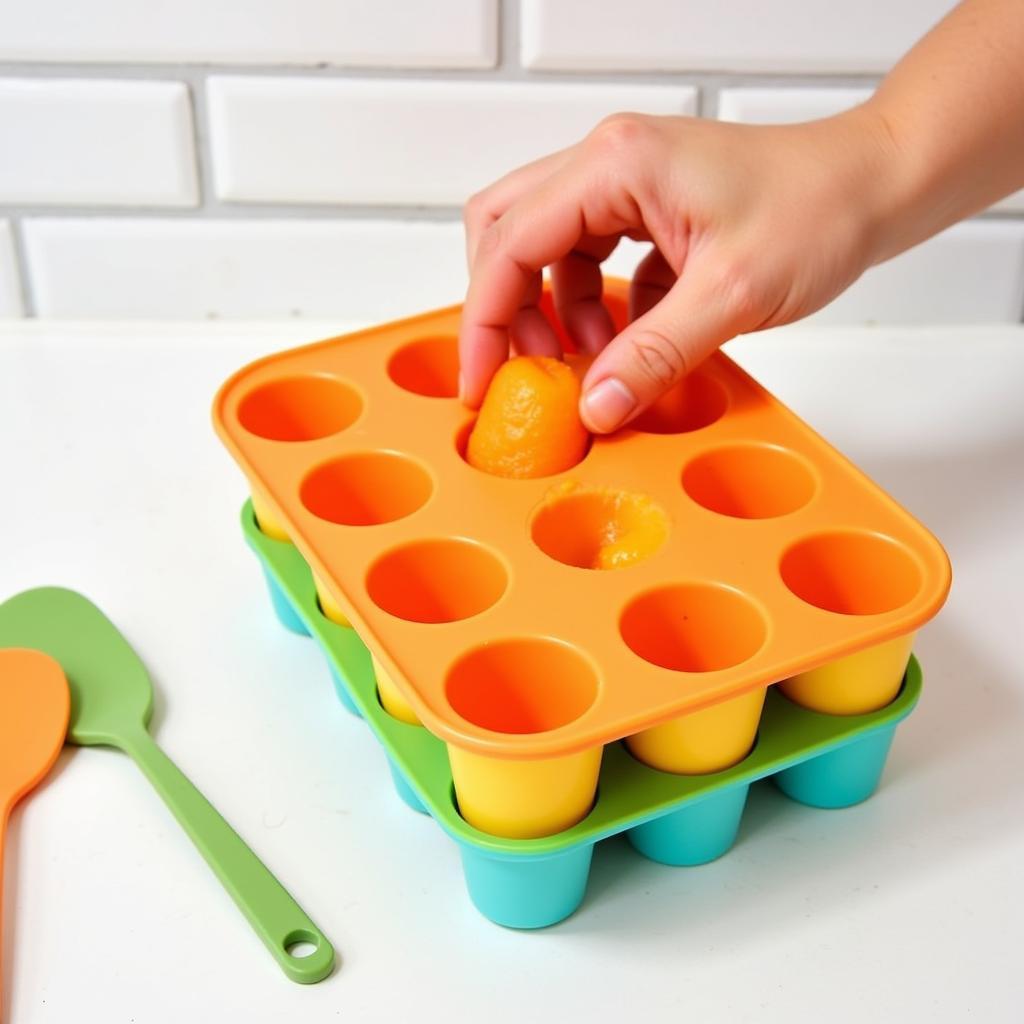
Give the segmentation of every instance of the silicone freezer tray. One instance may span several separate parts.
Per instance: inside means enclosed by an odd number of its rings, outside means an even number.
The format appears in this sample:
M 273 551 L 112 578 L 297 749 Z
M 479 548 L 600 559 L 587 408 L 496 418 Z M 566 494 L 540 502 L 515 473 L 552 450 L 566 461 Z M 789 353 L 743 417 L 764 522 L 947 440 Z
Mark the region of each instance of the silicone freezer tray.
M 399 795 L 413 808 L 428 812 L 459 845 L 470 898 L 491 921 L 514 928 L 537 928 L 553 924 L 571 914 L 583 900 L 595 843 L 623 831 L 636 849 L 653 860 L 672 865 L 697 865 L 722 856 L 735 841 L 750 784 L 769 775 L 789 797 L 812 806 L 835 809 L 865 800 L 877 787 L 896 727 L 915 705 L 921 690 L 921 671 L 912 657 L 898 698 L 880 711 L 854 716 L 831 716 L 803 709 L 773 690 L 769 692 L 755 748 L 740 764 L 713 775 L 685 776 L 656 771 L 633 758 L 621 743 L 606 748 L 596 803 L 584 821 L 556 835 L 538 839 L 505 839 L 481 832 L 466 823 L 457 810 L 445 744 L 423 728 L 399 721 L 381 708 L 369 653 L 354 629 L 331 622 L 320 611 L 311 572 L 294 545 L 261 534 L 249 502 L 241 513 L 244 537 L 263 565 L 277 617 L 291 631 L 311 634 L 325 653 L 340 700 L 354 713 L 363 716 L 385 749 Z
M 577 466 L 546 479 L 505 479 L 477 471 L 460 455 L 474 415 L 454 398 L 458 306 L 264 358 L 240 371 L 223 386 L 214 406 L 216 427 L 258 496 L 273 513 L 428 731 L 464 751 L 499 759 L 553 759 L 597 747 L 909 633 L 939 609 L 949 587 L 949 564 L 939 543 L 902 508 L 720 352 L 709 359 L 652 413 L 611 437 L 597 439 Z M 643 562 L 613 572 L 576 568 L 567 552 L 587 525 L 572 497 L 587 489 L 645 495 L 665 512 L 670 528 L 661 549 Z M 558 720 L 532 732 L 504 720 L 493 693 L 496 678 L 513 687 L 504 709 L 514 719 L 518 702 L 559 698 Z M 626 319 L 625 283 L 608 282 L 605 302 L 620 327 Z M 548 694 L 513 692 L 517 679 Z M 715 629 L 700 629 L 701 617 L 713 617 Z M 680 622 L 691 634 L 678 644 Z M 713 634 L 716 651 L 700 649 Z

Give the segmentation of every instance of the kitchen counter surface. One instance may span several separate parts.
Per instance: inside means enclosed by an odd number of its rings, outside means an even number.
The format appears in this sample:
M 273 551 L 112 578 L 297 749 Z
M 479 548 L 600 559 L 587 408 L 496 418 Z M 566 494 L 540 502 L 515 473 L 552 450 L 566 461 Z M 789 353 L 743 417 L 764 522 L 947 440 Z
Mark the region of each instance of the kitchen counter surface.
M 836 813 L 793 805 L 768 785 L 754 787 L 737 846 L 722 861 L 692 870 L 657 866 L 614 839 L 598 849 L 588 898 L 577 916 L 543 933 L 516 933 L 490 925 L 467 902 L 456 848 L 440 830 L 396 800 L 378 744 L 338 703 L 314 645 L 279 629 L 236 521 L 245 483 L 209 426 L 211 396 L 228 373 L 260 354 L 337 332 L 346 325 L 299 322 L 280 324 L 0 324 L 0 598 L 43 583 L 79 589 L 99 604 L 144 658 L 158 691 L 154 735 L 334 941 L 341 963 L 332 978 L 307 989 L 288 983 L 144 779 L 125 756 L 102 749 L 65 749 L 49 779 L 12 817 L 8 838 L 2 978 L 6 1013 L 14 1024 L 215 1021 L 724 1021 L 1016 1021 L 1024 993 L 1024 668 L 1024 328 L 790 329 L 732 343 L 729 352 L 935 531 L 950 551 L 955 579 L 948 606 L 919 639 L 926 686 L 921 706 L 900 729 L 880 792 L 864 805 Z

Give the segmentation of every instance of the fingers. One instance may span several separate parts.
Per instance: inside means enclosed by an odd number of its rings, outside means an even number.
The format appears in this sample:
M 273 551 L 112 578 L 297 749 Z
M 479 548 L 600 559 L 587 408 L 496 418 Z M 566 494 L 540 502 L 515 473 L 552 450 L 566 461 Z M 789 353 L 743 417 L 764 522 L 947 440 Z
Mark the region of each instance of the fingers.
M 541 158 L 514 170 L 479 192 L 470 197 L 463 208 L 463 220 L 465 233 L 467 264 L 472 269 L 479 240 L 484 231 L 503 215 L 518 199 L 540 184 L 563 165 L 570 150 L 565 149 Z
M 629 296 L 629 319 L 632 323 L 663 299 L 676 282 L 678 275 L 671 269 L 660 250 L 655 246 L 638 264 L 631 280 Z
M 757 324 L 760 308 L 739 280 L 713 261 L 706 260 L 687 267 L 662 298 L 634 321 L 600 353 L 584 379 L 580 411 L 587 428 L 596 433 L 610 433 L 644 410 L 724 342 Z M 657 292 L 658 285 L 642 284 L 636 295 L 641 304 Z M 655 274 L 655 280 L 664 280 L 655 259 L 648 269 Z
M 527 288 L 521 305 L 510 324 L 509 333 L 511 346 L 515 353 L 521 355 L 561 357 L 562 348 L 556 333 L 538 305 L 543 291 L 543 275 L 539 271 L 533 277 Z
M 615 333 L 611 317 L 601 300 L 603 285 L 601 262 L 609 256 L 618 242 L 618 237 L 594 237 L 581 239 L 572 252 L 554 264 L 551 271 L 555 305 L 560 320 L 579 351 L 593 356 L 610 342 Z
M 471 281 L 463 310 L 460 333 L 461 396 L 468 405 L 477 407 L 492 375 L 508 354 L 510 327 L 526 331 L 527 345 L 550 345 L 550 340 L 539 341 L 543 331 L 530 309 L 523 320 L 517 318 L 521 309 L 530 306 L 529 297 L 543 268 L 558 261 L 574 250 L 581 238 L 589 236 L 616 236 L 633 225 L 627 216 L 635 212 L 635 205 L 609 193 L 606 183 L 595 185 L 593 175 L 568 163 L 519 200 L 483 233 L 477 245 Z

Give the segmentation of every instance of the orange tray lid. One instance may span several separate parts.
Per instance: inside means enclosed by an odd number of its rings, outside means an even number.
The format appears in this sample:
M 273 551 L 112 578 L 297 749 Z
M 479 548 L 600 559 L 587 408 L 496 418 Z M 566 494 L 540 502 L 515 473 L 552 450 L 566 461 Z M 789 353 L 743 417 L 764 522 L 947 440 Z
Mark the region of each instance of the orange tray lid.
M 580 464 L 555 476 L 525 481 L 495 477 L 472 468 L 461 455 L 474 415 L 456 399 L 458 306 L 269 356 L 243 368 L 225 383 L 214 402 L 215 427 L 261 500 L 274 514 L 429 730 L 454 745 L 516 759 L 557 756 L 602 744 L 915 630 L 939 610 L 950 586 L 950 564 L 939 542 L 903 508 L 721 352 L 708 359 L 650 414 L 613 436 L 596 439 Z M 558 556 L 571 551 L 583 524 L 571 496 L 592 488 L 647 496 L 668 515 L 668 537 L 655 555 L 625 568 L 603 571 L 576 567 L 551 556 L 534 539 L 535 516 L 545 509 L 544 545 Z M 605 301 L 620 329 L 625 324 L 627 284 L 607 280 Z

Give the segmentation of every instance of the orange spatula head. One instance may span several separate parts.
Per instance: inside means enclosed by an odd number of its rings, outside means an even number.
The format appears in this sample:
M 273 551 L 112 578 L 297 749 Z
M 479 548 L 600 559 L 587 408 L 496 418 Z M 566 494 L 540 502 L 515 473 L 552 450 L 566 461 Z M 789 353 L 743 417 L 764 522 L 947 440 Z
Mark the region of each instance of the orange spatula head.
M 39 651 L 18 648 L 0 649 L 0 807 L 9 808 L 42 780 L 54 763 L 64 743 L 70 710 L 69 688 L 62 669 L 54 659 Z
M 0 649 L 0 940 L 3 932 L 2 896 L 3 892 L 3 842 L 7 819 L 14 804 L 42 780 L 54 763 L 64 743 L 70 711 L 69 687 L 62 669 L 54 659 L 38 651 L 18 648 Z M 3 986 L 0 978 L 0 998 Z

